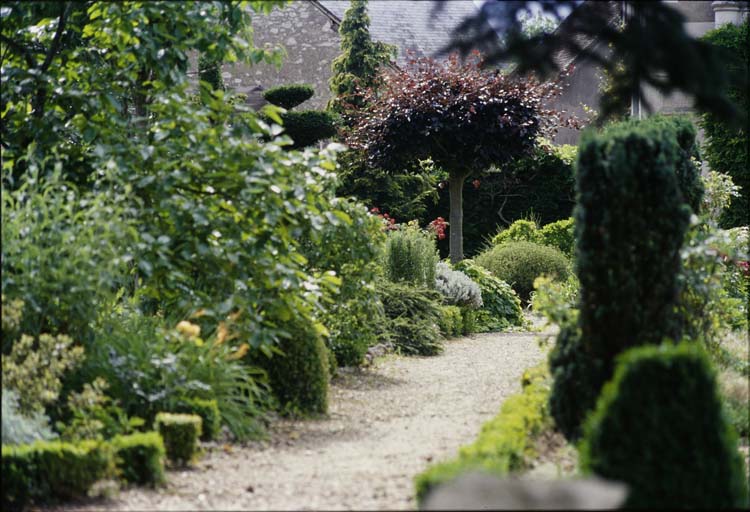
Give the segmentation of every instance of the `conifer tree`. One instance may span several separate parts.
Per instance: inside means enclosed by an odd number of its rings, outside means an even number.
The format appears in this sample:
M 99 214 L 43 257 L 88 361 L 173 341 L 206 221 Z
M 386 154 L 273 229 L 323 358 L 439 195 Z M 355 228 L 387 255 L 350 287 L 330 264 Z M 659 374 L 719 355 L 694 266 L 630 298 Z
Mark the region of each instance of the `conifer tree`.
M 363 95 L 359 90 L 376 86 L 379 67 L 395 58 L 396 50 L 395 46 L 371 40 L 369 29 L 370 21 L 367 11 L 367 0 L 352 0 L 350 6 L 346 11 L 339 29 L 339 33 L 341 37 L 341 54 L 333 61 L 332 66 L 333 75 L 329 82 L 333 97 L 329 103 L 328 108 L 340 113 L 345 110 L 347 105 L 361 108 L 364 104 Z

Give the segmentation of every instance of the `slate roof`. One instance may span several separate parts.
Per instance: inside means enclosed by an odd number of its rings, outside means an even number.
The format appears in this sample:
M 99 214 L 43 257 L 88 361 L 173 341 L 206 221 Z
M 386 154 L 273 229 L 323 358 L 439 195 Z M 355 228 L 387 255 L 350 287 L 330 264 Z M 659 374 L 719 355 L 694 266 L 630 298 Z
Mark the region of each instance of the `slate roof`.
M 450 43 L 452 32 L 464 19 L 477 13 L 482 2 L 471 0 L 369 0 L 368 5 L 368 12 L 370 19 L 370 34 L 374 40 L 396 45 L 399 49 L 397 63 L 401 64 L 405 62 L 407 50 L 413 50 L 416 57 L 433 56 Z M 349 0 L 317 0 L 313 3 L 319 4 L 340 22 L 349 4 Z M 442 9 L 438 11 L 434 10 L 437 4 L 442 4 Z

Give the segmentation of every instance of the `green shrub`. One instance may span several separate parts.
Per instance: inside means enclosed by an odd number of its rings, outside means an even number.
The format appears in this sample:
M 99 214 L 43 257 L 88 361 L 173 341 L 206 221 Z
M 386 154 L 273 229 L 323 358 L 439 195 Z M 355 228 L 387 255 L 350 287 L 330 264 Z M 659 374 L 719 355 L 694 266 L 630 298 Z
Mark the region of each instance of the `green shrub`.
M 534 283 L 534 290 L 531 301 L 533 311 L 543 316 L 548 324 L 562 325 L 577 322 L 578 311 L 577 307 L 579 284 L 575 275 L 571 274 L 565 282 L 555 281 L 548 277 L 544 276 L 537 278 Z
M 313 326 L 293 320 L 286 326 L 292 337 L 282 341 L 279 346 L 284 355 L 275 355 L 260 364 L 267 370 L 272 390 L 284 412 L 292 414 L 311 415 L 327 413 L 329 371 L 327 349 L 320 335 Z
M 311 98 L 314 94 L 314 90 L 312 86 L 308 84 L 290 84 L 288 85 L 282 85 L 270 88 L 262 93 L 263 97 L 271 104 L 287 109 L 291 109 Z
M 746 437 L 750 436 L 750 383 L 747 375 L 743 375 L 739 372 L 732 370 L 723 370 L 719 375 L 719 387 L 729 422 L 732 424 L 736 432 L 742 437 Z
M 566 280 L 570 273 L 570 264 L 565 256 L 559 250 L 530 242 L 509 242 L 502 245 L 493 247 L 475 258 L 476 263 L 485 268 L 498 278 L 510 284 L 523 301 L 529 301 L 535 279 L 542 275 L 552 276 L 556 280 Z
M 159 433 L 155 432 L 147 432 L 114 437 L 110 442 L 115 452 L 117 467 L 123 479 L 130 483 L 141 485 L 158 485 L 165 481 L 164 467 L 165 449 L 164 443 Z
M 483 304 L 477 313 L 477 330 L 480 332 L 501 330 L 511 326 L 520 326 L 524 324 L 523 314 L 520 301 L 515 291 L 505 282 L 494 276 L 484 268 L 476 264 L 473 260 L 465 259 L 456 265 L 456 269 L 463 272 L 479 285 L 481 291 Z
M 392 282 L 406 282 L 432 289 L 435 288 L 436 267 L 439 257 L 435 245 L 435 240 L 433 235 L 424 231 L 413 225 L 406 225 L 400 230 L 389 231 L 386 243 L 385 256 L 385 275 Z
M 721 219 L 721 227 L 726 228 L 750 225 L 750 161 L 747 148 L 748 127 L 733 127 L 721 122 L 713 116 L 705 114 L 700 123 L 706 137 L 703 150 L 709 165 L 712 170 L 730 175 L 735 184 L 741 187 L 740 194 L 724 212 Z M 731 72 L 746 76 L 749 56 L 747 43 L 750 31 L 750 22 L 746 21 L 740 25 L 726 24 L 705 34 L 701 39 L 725 51 L 725 55 L 731 62 L 729 68 Z M 733 85 L 730 95 L 737 104 L 740 110 L 747 112 L 749 107 L 748 92 L 741 80 Z
M 414 286 L 404 283 L 395 283 L 384 280 L 379 282 L 377 288 L 380 295 L 388 322 L 388 335 L 389 339 L 400 353 L 407 355 L 436 355 L 442 351 L 442 344 L 439 325 L 441 315 L 440 294 L 436 291 Z
M 461 332 L 463 335 L 467 335 L 479 332 L 479 323 L 478 314 L 476 310 L 469 308 L 463 307 L 461 308 L 462 320 L 462 327 Z
M 474 282 L 463 272 L 451 269 L 450 265 L 443 262 L 438 262 L 436 270 L 436 288 L 443 296 L 444 303 L 455 305 L 472 309 L 476 309 L 482 306 L 481 290 L 478 284 Z
M 543 226 L 539 232 L 542 244 L 555 248 L 567 256 L 572 258 L 575 240 L 574 233 L 574 222 L 572 218 L 567 218 Z
M 29 501 L 40 502 L 71 499 L 86 497 L 88 491 L 95 482 L 113 476 L 115 472 L 114 454 L 111 446 L 106 443 L 91 441 L 85 441 L 75 444 L 56 441 L 37 441 L 31 445 L 2 446 L 2 468 L 3 508 L 11 510 L 22 509 Z
M 463 321 L 462 312 L 460 308 L 456 306 L 442 305 L 440 308 L 440 315 L 438 318 L 439 327 L 442 335 L 447 338 L 454 337 L 460 335 L 462 331 Z
M 191 462 L 196 458 L 198 451 L 198 440 L 202 431 L 202 421 L 200 416 L 189 414 L 162 413 L 157 413 L 154 423 L 154 428 L 161 435 L 168 459 L 173 463 L 183 465 Z
M 635 348 L 620 355 L 613 380 L 605 385 L 593 413 L 586 423 L 580 453 L 582 471 L 626 483 L 629 490 L 625 508 L 696 508 L 711 509 L 740 508 L 748 506 L 748 486 L 741 456 L 737 448 L 737 438 L 724 416 L 716 385 L 715 373 L 701 347 L 695 343 L 684 343 L 678 346 L 668 344 Z
M 675 339 L 680 329 L 680 320 L 675 308 L 679 289 L 680 251 L 690 218 L 690 208 L 684 201 L 676 174 L 677 165 L 681 162 L 681 150 L 677 140 L 678 130 L 661 118 L 614 124 L 598 135 L 592 132 L 583 135 L 577 170 L 578 203 L 575 210 L 576 248 L 576 269 L 580 284 L 580 322 L 583 339 L 591 355 L 601 358 L 610 369 L 615 355 L 635 345 L 658 342 L 666 337 Z
M 508 228 L 501 231 L 491 239 L 491 245 L 499 245 L 513 241 L 525 241 L 543 244 L 543 239 L 536 224 L 533 220 L 520 219 L 513 222 Z
M 581 437 L 581 424 L 587 412 L 594 407 L 602 383 L 606 378 L 606 373 L 600 360 L 590 357 L 587 352 L 581 338 L 580 329 L 574 319 L 569 323 L 561 325 L 555 346 L 549 355 L 549 367 L 553 380 L 551 391 L 549 397 L 549 410 L 557 429 L 569 440 L 574 441 Z
M 218 436 L 221 426 L 221 417 L 217 401 L 214 399 L 209 400 L 197 398 L 184 398 L 176 408 L 174 412 L 192 414 L 201 417 L 202 423 L 202 433 L 200 439 L 204 441 L 209 441 L 213 440 Z
M 287 112 L 281 115 L 285 134 L 289 135 L 293 141 L 292 149 L 298 149 L 313 145 L 320 140 L 328 139 L 336 135 L 335 118 L 331 113 L 324 111 L 307 110 L 309 111 L 291 112 Z
M 509 472 L 520 470 L 525 467 L 525 461 L 531 453 L 531 439 L 548 424 L 547 401 L 549 375 L 543 366 L 525 374 L 526 383 L 521 393 L 511 396 L 505 400 L 498 415 L 483 425 L 478 437 L 472 444 L 461 448 L 457 458 L 431 466 L 415 478 L 416 497 L 420 504 L 430 491 L 437 486 L 454 478 L 465 472 L 475 470 L 490 472 L 499 476 L 505 476 Z

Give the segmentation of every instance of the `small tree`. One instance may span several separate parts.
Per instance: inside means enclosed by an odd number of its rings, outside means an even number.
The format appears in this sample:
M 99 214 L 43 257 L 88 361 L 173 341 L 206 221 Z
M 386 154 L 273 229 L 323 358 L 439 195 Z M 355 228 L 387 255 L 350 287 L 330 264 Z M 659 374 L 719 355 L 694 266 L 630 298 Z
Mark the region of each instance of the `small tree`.
M 483 69 L 477 53 L 472 58 L 462 63 L 453 55 L 445 63 L 425 58 L 412 61 L 403 70 L 385 72 L 383 86 L 376 92 L 370 89 L 363 98 L 368 107 L 353 114 L 353 128 L 346 141 L 352 148 L 365 150 L 371 165 L 392 169 L 401 169 L 418 159 L 430 158 L 449 173 L 450 211 L 450 256 L 454 263 L 463 259 L 462 221 L 463 217 L 462 194 L 464 182 L 467 176 L 481 172 L 493 165 L 500 165 L 512 158 L 528 152 L 535 146 L 537 135 L 560 125 L 560 115 L 542 108 L 542 102 L 560 91 L 557 82 L 539 83 L 532 79 L 512 79 L 496 71 Z
M 371 40 L 369 32 L 370 21 L 367 12 L 367 0 L 352 0 L 350 7 L 346 11 L 339 29 L 339 33 L 341 37 L 341 54 L 333 61 L 332 66 L 333 75 L 329 82 L 330 88 L 334 96 L 328 104 L 329 109 L 339 112 L 343 111 L 346 105 L 357 107 L 363 106 L 362 90 L 376 85 L 379 67 L 395 58 L 396 50 L 395 46 Z

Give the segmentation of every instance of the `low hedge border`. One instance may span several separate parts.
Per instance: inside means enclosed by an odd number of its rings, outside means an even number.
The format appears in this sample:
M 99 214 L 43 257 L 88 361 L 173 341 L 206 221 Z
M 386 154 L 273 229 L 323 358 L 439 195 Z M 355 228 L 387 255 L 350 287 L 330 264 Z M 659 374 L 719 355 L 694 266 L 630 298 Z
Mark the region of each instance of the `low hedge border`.
M 420 505 L 431 490 L 441 484 L 451 480 L 465 472 L 475 470 L 501 475 L 524 469 L 527 461 L 533 456 L 532 439 L 549 424 L 548 401 L 550 378 L 546 362 L 525 371 L 521 380 L 523 387 L 522 393 L 511 396 L 504 402 L 498 415 L 484 424 L 475 442 L 461 448 L 458 458 L 434 465 L 415 477 L 416 498 Z
M 156 432 L 146 432 L 122 436 L 116 436 L 110 441 L 115 451 L 117 468 L 120 475 L 127 482 L 139 485 L 150 485 L 155 486 L 165 482 L 164 463 L 166 453 L 162 437 Z
M 162 437 L 169 461 L 177 465 L 185 465 L 190 463 L 198 456 L 198 440 L 202 433 L 202 420 L 200 416 L 192 414 L 175 414 L 162 412 L 157 414 L 154 423 L 154 427 Z

